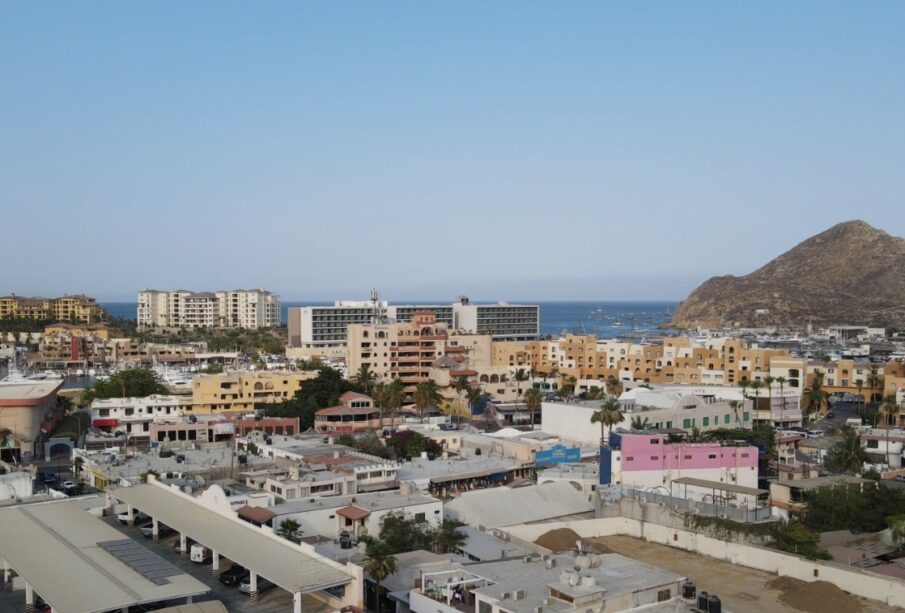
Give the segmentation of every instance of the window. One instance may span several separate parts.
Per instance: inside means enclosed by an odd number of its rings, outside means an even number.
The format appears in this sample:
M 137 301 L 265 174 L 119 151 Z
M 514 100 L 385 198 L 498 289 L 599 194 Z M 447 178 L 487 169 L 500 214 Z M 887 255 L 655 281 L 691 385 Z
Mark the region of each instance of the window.
M 650 456 L 650 458 L 652 461 L 656 461 L 659 460 L 659 456 L 655 456 Z
M 415 521 L 418 522 L 425 522 L 426 518 L 425 513 L 421 512 L 423 513 L 416 513 L 414 517 Z
M 747 422 L 748 421 L 750 420 L 750 416 L 749 412 L 744 412 L 743 415 L 743 421 Z
M 683 420 L 683 428 L 686 429 L 690 429 L 692 426 L 692 420 L 688 418 L 687 418 Z
M 703 416 L 702 426 L 706 427 L 709 426 L 709 418 L 710 417 L 706 416 L 704 418 Z
M 730 414 L 725 414 L 724 419 L 724 423 L 727 424 L 731 423 L 731 418 Z
M 716 459 L 716 454 L 709 454 L 708 457 L 708 459 Z
M 650 440 L 650 444 L 652 444 L 656 445 L 660 443 L 660 440 L 655 438 Z
M 625 457 L 625 461 L 628 462 L 630 462 L 634 460 L 633 456 L 627 456 L 629 457 Z

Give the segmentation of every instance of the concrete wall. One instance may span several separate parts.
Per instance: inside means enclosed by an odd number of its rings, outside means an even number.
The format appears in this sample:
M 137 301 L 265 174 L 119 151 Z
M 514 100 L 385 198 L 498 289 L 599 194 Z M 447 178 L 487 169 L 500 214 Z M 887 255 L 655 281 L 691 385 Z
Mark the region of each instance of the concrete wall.
M 890 606 L 905 607 L 905 582 L 866 571 L 823 561 L 812 561 L 798 556 L 759 546 L 720 540 L 685 530 L 622 517 L 508 527 L 507 531 L 515 537 L 532 542 L 547 531 L 568 527 L 584 538 L 614 535 L 632 536 L 654 543 L 675 547 L 735 564 L 783 576 L 787 576 L 804 581 L 824 580 L 852 594 L 883 602 Z

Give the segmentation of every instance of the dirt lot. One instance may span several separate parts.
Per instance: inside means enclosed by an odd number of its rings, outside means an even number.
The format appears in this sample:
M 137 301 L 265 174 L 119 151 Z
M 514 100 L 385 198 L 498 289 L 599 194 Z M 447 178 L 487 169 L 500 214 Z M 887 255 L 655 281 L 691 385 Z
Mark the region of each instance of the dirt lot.
M 735 613 L 759 613 L 767 611 L 837 611 L 832 585 L 826 590 L 817 590 L 817 594 L 803 599 L 798 591 L 808 587 L 800 582 L 786 579 L 779 580 L 773 575 L 662 545 L 653 544 L 627 536 L 611 536 L 590 540 L 599 542 L 615 552 L 671 571 L 687 577 L 696 583 L 698 589 L 716 593 L 721 598 L 724 609 Z M 837 609 L 841 611 L 868 613 L 889 613 L 902 610 L 876 602 L 837 592 L 846 605 Z M 787 602 L 800 603 L 803 608 L 792 607 Z M 826 598 L 835 602 L 823 602 Z

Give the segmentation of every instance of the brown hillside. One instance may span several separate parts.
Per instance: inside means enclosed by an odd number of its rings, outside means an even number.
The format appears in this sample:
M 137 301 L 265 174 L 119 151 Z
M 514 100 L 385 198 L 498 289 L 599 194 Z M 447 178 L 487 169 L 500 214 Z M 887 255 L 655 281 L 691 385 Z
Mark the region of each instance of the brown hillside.
M 810 320 L 815 324 L 864 324 L 905 328 L 905 239 L 891 236 L 862 221 L 849 221 L 837 225 L 807 240 L 748 275 L 742 277 L 724 276 L 711 278 L 696 289 L 677 307 L 671 323 L 677 328 L 720 327 L 805 326 Z

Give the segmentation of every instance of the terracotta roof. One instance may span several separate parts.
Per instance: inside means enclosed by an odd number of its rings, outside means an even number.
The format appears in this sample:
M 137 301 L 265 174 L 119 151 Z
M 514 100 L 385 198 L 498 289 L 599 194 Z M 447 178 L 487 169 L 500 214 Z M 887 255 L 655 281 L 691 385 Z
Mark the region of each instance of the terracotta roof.
M 450 369 L 449 374 L 454 377 L 465 376 L 467 377 L 472 376 L 477 376 L 479 372 L 469 369 Z
M 263 507 L 256 507 L 245 505 L 238 510 L 239 517 L 260 524 L 265 524 L 277 515 L 276 514 Z
M 350 400 L 359 399 L 363 399 L 372 400 L 370 396 L 353 391 L 349 391 L 342 394 L 339 398 L 340 402 L 344 402 Z
M 367 517 L 372 513 L 368 510 L 354 505 L 348 505 L 337 510 L 336 513 L 351 520 L 359 520 Z

